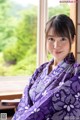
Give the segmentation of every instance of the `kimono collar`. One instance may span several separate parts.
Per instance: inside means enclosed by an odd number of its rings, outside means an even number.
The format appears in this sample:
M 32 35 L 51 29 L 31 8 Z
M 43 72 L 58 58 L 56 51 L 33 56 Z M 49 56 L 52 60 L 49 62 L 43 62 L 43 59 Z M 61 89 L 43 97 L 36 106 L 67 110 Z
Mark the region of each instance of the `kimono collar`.
M 68 54 L 64 59 L 65 60 L 62 60 L 59 64 L 59 65 L 64 62 L 67 62 L 65 63 L 70 64 L 75 63 L 75 58 L 72 52 Z M 48 66 L 53 63 L 51 62 L 54 62 L 54 59 L 53 59 L 49 62 Z
M 75 58 L 72 52 L 68 54 L 64 59 L 65 60 L 63 60 L 58 64 L 56 68 L 58 68 L 59 65 L 60 67 L 63 63 L 70 64 L 74 64 L 75 62 Z M 47 64 L 46 69 L 46 73 L 48 73 L 49 66 L 54 62 L 54 59 L 53 59 Z

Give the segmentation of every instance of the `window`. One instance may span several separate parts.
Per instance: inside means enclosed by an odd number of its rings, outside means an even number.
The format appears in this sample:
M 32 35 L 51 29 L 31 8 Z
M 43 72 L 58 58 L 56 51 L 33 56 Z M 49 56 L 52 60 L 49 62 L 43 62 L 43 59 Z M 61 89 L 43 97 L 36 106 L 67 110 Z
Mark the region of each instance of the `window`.
M 40 1 L 36 0 L 34 3 L 34 0 L 28 0 L 30 1 L 22 0 L 4 0 L 0 1 L 0 76 L 16 76 L 27 75 L 27 76 L 32 74 L 36 68 L 36 55 L 37 31 L 37 18 L 38 12 L 37 14 L 38 8 L 38 2 Z
M 0 97 L 3 98 L 5 98 L 2 96 L 7 96 L 13 94 L 21 94 L 25 86 L 28 82 L 28 76 L 32 75 L 32 74 L 36 68 L 36 64 L 37 62 L 36 58 L 37 50 L 37 28 L 38 10 L 39 0 L 28 0 L 30 1 L 24 0 L 0 0 Z
M 7 95 L 7 91 L 12 92 L 9 94 L 12 94 L 14 92 L 21 92 L 21 94 L 23 90 L 25 85 L 26 85 L 28 80 L 27 76 L 31 75 L 38 66 L 47 61 L 47 55 L 45 43 L 45 32 L 44 34 L 45 28 L 45 24 L 47 20 L 48 19 L 52 16 L 57 14 L 64 13 L 71 16 L 70 9 L 74 10 L 72 9 L 74 8 L 69 5 L 71 4 L 59 2 L 61 1 L 60 0 L 56 0 L 55 2 L 52 0 L 28 0 L 30 1 L 24 0 L 1 0 L 0 3 L 0 77 L 0 94 L 6 93 Z M 49 59 L 51 59 L 51 56 L 48 56 Z M 37 62 L 37 66 L 36 65 Z M 4 85 L 5 83 L 5 87 Z

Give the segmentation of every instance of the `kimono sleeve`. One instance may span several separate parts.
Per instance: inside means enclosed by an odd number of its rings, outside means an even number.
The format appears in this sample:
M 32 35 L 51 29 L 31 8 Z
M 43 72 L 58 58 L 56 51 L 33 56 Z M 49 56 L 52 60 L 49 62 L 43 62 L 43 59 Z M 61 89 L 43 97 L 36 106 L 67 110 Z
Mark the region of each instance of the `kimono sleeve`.
M 23 93 L 22 98 L 21 98 L 16 111 L 12 119 L 13 120 L 18 120 L 19 117 L 20 119 L 20 116 L 26 111 L 24 110 L 28 110 L 32 105 L 32 102 L 29 95 L 29 91 L 31 87 L 34 83 L 37 78 L 43 69 L 46 65 L 46 63 L 42 65 L 38 68 L 36 70 L 32 76 L 31 77 L 29 81 L 29 85 L 26 85 L 26 86 Z
M 15 113 L 12 119 L 12 120 L 16 120 L 24 113 L 25 109 L 28 109 L 31 105 L 32 104 L 28 94 L 30 84 L 28 85 L 26 85 L 26 86 L 23 93 L 22 98 L 21 98 Z M 32 80 L 32 79 L 31 78 L 31 80 Z

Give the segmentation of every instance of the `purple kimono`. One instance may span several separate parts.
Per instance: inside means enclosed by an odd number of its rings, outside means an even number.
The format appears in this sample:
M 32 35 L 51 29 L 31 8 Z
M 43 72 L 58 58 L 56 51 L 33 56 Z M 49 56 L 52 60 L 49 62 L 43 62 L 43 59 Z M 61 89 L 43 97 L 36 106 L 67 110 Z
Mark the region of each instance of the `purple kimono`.
M 76 63 L 75 59 L 72 53 L 69 53 L 64 60 L 57 65 L 57 67 L 48 74 L 48 70 L 50 65 L 54 60 L 53 59 L 49 62 L 42 64 L 35 72 L 31 77 L 29 86 L 26 86 L 24 92 L 17 109 L 16 112 L 13 117 L 12 120 L 80 120 L 80 65 Z

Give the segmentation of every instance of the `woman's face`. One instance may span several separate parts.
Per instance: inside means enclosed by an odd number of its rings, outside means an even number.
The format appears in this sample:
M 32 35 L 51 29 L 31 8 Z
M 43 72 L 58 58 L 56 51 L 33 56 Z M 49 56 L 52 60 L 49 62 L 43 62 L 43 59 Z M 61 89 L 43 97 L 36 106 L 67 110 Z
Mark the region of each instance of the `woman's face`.
M 57 64 L 63 60 L 67 55 L 70 51 L 70 43 L 68 38 L 66 37 L 59 37 L 54 35 L 53 30 L 52 28 L 51 28 L 48 33 L 47 40 L 47 49 L 49 52 L 50 53 L 51 53 L 54 59 L 54 62 Z

